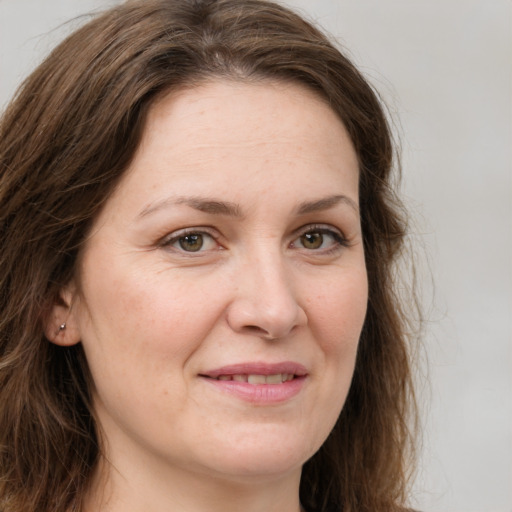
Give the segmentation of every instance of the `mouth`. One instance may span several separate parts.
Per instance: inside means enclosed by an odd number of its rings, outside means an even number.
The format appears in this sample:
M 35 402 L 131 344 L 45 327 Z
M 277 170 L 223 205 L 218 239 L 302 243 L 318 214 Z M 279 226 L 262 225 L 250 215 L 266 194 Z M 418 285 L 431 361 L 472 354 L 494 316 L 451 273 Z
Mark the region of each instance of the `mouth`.
M 247 383 L 252 385 L 281 384 L 292 381 L 294 379 L 300 377 L 292 373 L 277 373 L 275 374 L 266 375 L 260 374 L 223 374 L 216 377 L 210 377 L 206 375 L 205 377 L 220 381 L 233 381 Z
M 254 363 L 245 363 L 226 366 L 198 375 L 218 390 L 254 404 L 269 405 L 285 402 L 299 394 L 304 387 L 309 373 L 303 365 L 292 362 L 286 362 L 274 364 L 256 362 Z
M 256 385 L 269 384 L 282 384 L 307 375 L 307 370 L 303 365 L 293 362 L 267 363 L 261 362 L 248 362 L 246 363 L 232 364 L 202 373 L 200 376 L 220 381 L 234 381 Z

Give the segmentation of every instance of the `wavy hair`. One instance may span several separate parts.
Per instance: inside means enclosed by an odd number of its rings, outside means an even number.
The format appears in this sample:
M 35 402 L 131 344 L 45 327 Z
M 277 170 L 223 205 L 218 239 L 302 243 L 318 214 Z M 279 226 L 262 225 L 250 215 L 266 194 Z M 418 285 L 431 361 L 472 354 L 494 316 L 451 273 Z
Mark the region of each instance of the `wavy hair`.
M 395 150 L 388 123 L 376 93 L 345 55 L 318 29 L 287 8 L 262 0 L 130 0 L 95 17 L 62 42 L 26 80 L 0 120 L 0 400 L 0 509 L 4 512 L 66 512 L 78 510 L 100 456 L 94 414 L 90 404 L 91 379 L 81 345 L 59 348 L 44 337 L 44 323 L 62 288 L 74 277 L 80 252 L 91 225 L 132 160 L 142 134 L 148 109 L 161 94 L 216 78 L 245 81 L 280 80 L 303 84 L 325 100 L 340 117 L 350 136 L 359 159 L 361 216 L 369 284 L 369 300 L 351 389 L 337 423 L 322 448 L 304 465 L 300 489 L 301 501 L 308 511 L 379 512 L 403 510 L 413 445 L 409 419 L 414 411 L 407 315 L 395 281 L 396 261 L 402 252 L 406 226 L 404 211 L 393 190 Z

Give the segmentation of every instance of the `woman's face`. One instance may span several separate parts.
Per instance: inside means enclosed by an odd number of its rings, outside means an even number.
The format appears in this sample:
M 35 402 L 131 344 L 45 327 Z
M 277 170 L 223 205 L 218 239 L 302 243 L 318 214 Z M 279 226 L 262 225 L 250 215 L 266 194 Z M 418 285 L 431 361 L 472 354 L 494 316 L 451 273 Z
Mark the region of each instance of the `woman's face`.
M 266 82 L 257 84 L 217 81 L 166 96 L 151 107 L 143 140 L 130 167 L 97 220 L 83 252 L 68 325 L 75 328 L 83 344 L 94 382 L 93 399 L 110 461 L 118 470 L 132 466 L 242 479 L 299 473 L 302 464 L 322 445 L 340 413 L 351 382 L 358 342 L 366 311 L 367 283 L 358 205 L 358 165 L 356 155 L 342 123 L 330 108 L 312 93 L 298 85 Z

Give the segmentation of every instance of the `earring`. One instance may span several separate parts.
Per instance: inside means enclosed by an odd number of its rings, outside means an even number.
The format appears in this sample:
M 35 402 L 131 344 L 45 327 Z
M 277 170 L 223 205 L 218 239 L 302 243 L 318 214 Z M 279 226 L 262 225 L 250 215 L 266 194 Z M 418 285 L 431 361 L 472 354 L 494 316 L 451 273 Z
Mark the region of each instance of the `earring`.
M 58 332 L 60 332 L 66 329 L 66 322 L 63 322 L 59 327 Z

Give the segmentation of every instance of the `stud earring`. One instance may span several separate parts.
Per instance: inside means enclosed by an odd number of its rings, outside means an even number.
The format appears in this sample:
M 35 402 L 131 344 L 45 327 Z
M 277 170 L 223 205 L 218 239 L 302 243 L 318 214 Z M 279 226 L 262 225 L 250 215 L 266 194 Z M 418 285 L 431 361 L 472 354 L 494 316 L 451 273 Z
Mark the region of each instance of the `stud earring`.
M 66 329 L 66 322 L 63 322 L 59 327 L 58 331 L 60 332 Z

